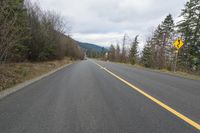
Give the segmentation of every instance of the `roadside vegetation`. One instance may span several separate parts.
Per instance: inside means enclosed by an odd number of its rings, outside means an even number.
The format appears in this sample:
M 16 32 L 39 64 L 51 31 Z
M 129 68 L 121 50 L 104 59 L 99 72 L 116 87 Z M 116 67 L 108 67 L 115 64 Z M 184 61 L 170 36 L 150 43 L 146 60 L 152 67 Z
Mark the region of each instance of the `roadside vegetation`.
M 64 19 L 60 16 L 54 12 L 50 11 L 43 11 L 37 4 L 33 4 L 27 1 L 21 0 L 1 0 L 0 5 L 1 6 L 0 11 L 0 62 L 1 64 L 9 62 L 37 61 L 46 61 L 50 60 L 61 59 L 66 56 L 70 56 L 76 59 L 82 58 L 83 54 L 81 50 L 73 39 L 69 36 L 70 30 L 70 24 Z
M 84 59 L 84 53 L 78 45 L 77 42 L 70 37 L 70 32 L 71 26 L 68 20 L 66 20 L 60 16 L 56 13 L 51 11 L 43 11 L 35 2 L 34 4 L 24 0 L 1 0 L 0 3 L 0 67 L 0 90 L 3 90 L 15 84 L 39 75 L 65 63 L 70 63 L 69 59 L 73 60 L 80 59 Z M 68 57 L 67 62 L 62 60 Z M 60 60 L 62 61 L 55 61 Z
M 8 63 L 0 65 L 0 91 L 4 90 L 13 86 L 19 83 L 21 83 L 27 80 L 29 80 L 36 77 L 46 73 L 52 70 L 60 67 L 66 64 L 68 64 L 72 62 L 70 59 L 71 58 L 65 58 L 61 60 L 50 61 L 38 62 L 30 62 L 12 63 Z
M 181 12 L 180 17 L 181 19 L 176 24 L 171 14 L 167 15 L 165 19 L 154 29 L 150 33 L 146 39 L 146 43 L 142 51 L 139 53 L 138 47 L 139 43 L 138 39 L 139 35 L 136 36 L 130 44 L 130 37 L 125 34 L 122 40 L 122 44 L 111 45 L 109 50 L 108 55 L 104 56 L 104 59 L 112 61 L 126 63 L 130 63 L 133 65 L 137 64 L 138 65 L 149 68 L 163 70 L 173 71 L 175 62 L 175 54 L 176 50 L 172 43 L 178 38 L 180 38 L 184 41 L 184 46 L 180 48 L 178 52 L 177 63 L 177 71 L 195 74 L 196 75 L 200 75 L 200 0 L 189 0 L 185 5 Z

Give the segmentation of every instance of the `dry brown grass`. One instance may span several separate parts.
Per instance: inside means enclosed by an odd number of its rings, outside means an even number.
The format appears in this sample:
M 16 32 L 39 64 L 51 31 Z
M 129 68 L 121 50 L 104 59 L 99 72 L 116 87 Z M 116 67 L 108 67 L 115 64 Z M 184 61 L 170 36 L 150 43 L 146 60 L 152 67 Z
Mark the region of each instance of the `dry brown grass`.
M 68 64 L 72 62 L 69 58 L 64 58 L 66 59 L 53 61 L 43 62 L 39 62 L 31 63 L 33 62 L 19 63 L 15 63 L 1 64 L 0 67 L 0 91 L 4 90 L 17 84 L 36 77 L 46 73 L 63 65 Z
M 200 80 L 200 75 L 198 74 L 193 74 L 179 71 L 173 72 L 174 71 L 170 71 L 166 69 L 159 69 L 161 70 L 157 69 L 146 68 L 140 65 L 137 64 L 132 66 L 140 69 L 143 69 L 152 71 L 159 72 L 166 74 L 168 74 L 174 76 L 183 77 L 184 78 L 196 80 Z
M 158 72 L 171 75 L 185 78 L 190 79 L 196 80 L 200 80 L 200 76 L 199 73 L 194 74 L 192 73 L 183 72 L 179 71 L 175 72 L 164 69 L 158 70 L 160 69 L 155 69 L 147 68 L 143 66 L 138 64 L 132 65 L 128 63 L 124 63 L 116 62 L 115 63 L 126 65 L 131 67 L 135 67 L 135 68 L 147 70 L 152 71 Z

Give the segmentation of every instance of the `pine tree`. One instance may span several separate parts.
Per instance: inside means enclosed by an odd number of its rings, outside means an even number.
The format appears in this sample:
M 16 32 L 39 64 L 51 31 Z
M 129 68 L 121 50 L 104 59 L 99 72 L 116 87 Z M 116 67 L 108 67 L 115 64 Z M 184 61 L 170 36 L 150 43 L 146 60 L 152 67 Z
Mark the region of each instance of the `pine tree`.
M 162 57 L 161 62 L 162 60 L 162 64 L 161 68 L 167 68 L 171 69 L 171 68 L 173 61 L 173 52 L 174 54 L 173 47 L 173 42 L 174 30 L 175 32 L 174 27 L 174 22 L 171 14 L 169 14 L 162 23 L 161 25 L 162 31 L 163 32 L 162 35 L 163 35 L 162 40 L 162 48 L 161 53 Z
M 191 48 L 192 68 L 195 70 L 200 70 L 200 0 L 194 0 L 194 4 L 195 6 L 193 8 L 194 15 L 193 18 L 194 29 L 193 30 L 192 45 Z
M 125 33 L 123 38 L 122 45 L 122 49 L 121 58 L 121 62 L 124 62 L 125 64 L 126 60 L 126 48 L 125 47 L 126 43 L 126 39 L 127 35 Z
M 179 15 L 183 18 L 182 20 L 178 22 L 177 26 L 178 28 L 178 32 L 182 34 L 182 38 L 184 39 L 184 45 L 181 49 L 179 53 L 179 65 L 184 66 L 187 70 L 198 69 L 199 69 L 200 59 L 200 36 L 200 1 L 198 0 L 190 0 L 185 4 L 185 8 L 182 11 L 181 15 Z
M 156 30 L 154 32 L 153 36 L 151 40 L 151 46 L 153 51 L 154 67 L 155 68 L 160 68 L 158 69 L 166 68 L 171 62 L 172 58 L 171 56 L 173 51 L 172 50 L 172 39 L 174 32 L 174 24 L 173 19 L 170 13 L 169 15 L 167 15 L 163 22 L 159 25 L 158 26 Z
M 17 18 L 15 27 L 16 27 L 18 32 L 17 33 L 19 37 L 19 40 L 13 48 L 12 51 L 11 58 L 16 61 L 21 61 L 26 60 L 26 59 L 28 55 L 28 41 L 30 38 L 30 31 L 29 33 L 30 25 L 29 27 L 27 18 L 28 20 L 27 10 L 24 4 L 24 0 L 9 0 L 13 2 L 12 7 L 13 5 L 13 10 L 15 11 Z
M 115 48 L 111 43 L 109 50 L 109 55 L 108 56 L 110 61 L 115 61 L 115 52 L 116 52 Z
M 0 60 L 1 62 L 5 61 L 9 59 L 14 60 L 24 60 L 25 57 L 23 56 L 26 56 L 27 48 L 25 44 L 29 37 L 28 34 L 28 24 L 26 20 L 27 20 L 26 11 L 24 4 L 24 0 L 1 0 L 0 3 L 1 8 L 0 11 Z
M 161 61 L 163 57 L 162 56 L 162 51 L 163 41 L 162 43 L 163 35 L 163 31 L 161 27 L 161 25 L 158 25 L 157 29 L 154 31 L 153 36 L 149 41 L 148 43 L 151 43 L 148 45 L 151 45 L 152 52 L 153 54 L 152 53 L 153 58 L 153 62 L 154 62 L 152 66 L 154 68 L 161 68 L 162 66 L 162 61 Z
M 154 63 L 153 58 L 153 53 L 152 48 L 151 41 L 147 41 L 147 43 L 144 47 L 142 52 L 141 63 L 146 67 L 153 67 L 153 61 Z
M 139 44 L 138 39 L 138 34 L 135 38 L 133 44 L 132 42 L 132 46 L 130 50 L 130 55 L 129 56 L 131 64 L 133 65 L 137 62 L 138 54 L 138 42 Z
M 117 44 L 116 51 L 115 60 L 119 62 L 120 60 L 120 49 L 119 44 Z

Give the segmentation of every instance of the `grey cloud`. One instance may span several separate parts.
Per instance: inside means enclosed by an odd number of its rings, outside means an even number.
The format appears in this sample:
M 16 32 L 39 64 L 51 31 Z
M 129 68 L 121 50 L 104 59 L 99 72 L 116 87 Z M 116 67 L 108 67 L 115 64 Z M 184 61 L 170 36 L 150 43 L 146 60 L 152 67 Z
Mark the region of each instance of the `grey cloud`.
M 125 8 L 127 9 L 122 8 L 116 3 L 105 3 L 103 2 L 96 5 L 91 6 L 90 9 L 91 11 L 96 13 L 97 16 L 103 19 L 106 19 L 115 23 L 126 22 L 133 22 L 135 23 L 140 22 L 138 23 L 156 19 L 161 17 L 162 16 L 170 13 L 175 14 L 180 11 L 180 8 L 183 7 L 183 2 L 175 1 L 170 0 L 170 1 L 162 1 L 149 0 L 152 1 L 152 5 L 147 8 L 143 9 L 133 8 Z M 129 4 L 133 4 L 135 3 L 131 3 Z
M 176 18 L 180 15 L 181 10 L 184 6 L 187 0 L 40 0 L 39 2 L 44 9 L 52 9 L 61 14 L 70 20 L 72 25 L 72 33 L 78 33 L 83 35 L 90 34 L 100 34 L 98 35 L 113 33 L 120 34 L 118 33 L 124 34 L 124 32 L 129 31 L 138 34 L 146 34 L 149 28 L 157 26 L 165 17 L 167 15 L 170 13 Z M 39 0 L 31 0 L 32 1 L 38 1 Z

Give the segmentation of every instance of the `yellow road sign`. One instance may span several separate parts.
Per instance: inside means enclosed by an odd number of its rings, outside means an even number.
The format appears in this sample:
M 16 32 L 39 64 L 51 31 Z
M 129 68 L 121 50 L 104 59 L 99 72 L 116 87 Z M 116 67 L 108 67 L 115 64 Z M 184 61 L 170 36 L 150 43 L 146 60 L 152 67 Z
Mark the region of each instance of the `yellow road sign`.
M 184 45 L 183 41 L 179 38 L 173 43 L 177 50 L 178 49 L 179 49 Z

